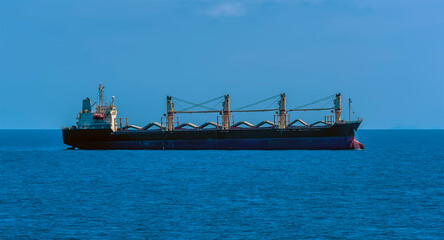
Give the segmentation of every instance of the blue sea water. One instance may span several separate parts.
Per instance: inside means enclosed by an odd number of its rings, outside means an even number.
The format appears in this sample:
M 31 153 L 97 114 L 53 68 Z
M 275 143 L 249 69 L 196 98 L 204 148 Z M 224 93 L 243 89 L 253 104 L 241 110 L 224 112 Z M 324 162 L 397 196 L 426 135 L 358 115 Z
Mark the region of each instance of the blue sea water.
M 444 239 L 444 130 L 359 130 L 358 139 L 365 145 L 365 150 L 323 151 L 287 150 L 283 151 L 100 151 L 67 150 L 62 142 L 60 130 L 0 130 L 0 239 L 261 239 Z

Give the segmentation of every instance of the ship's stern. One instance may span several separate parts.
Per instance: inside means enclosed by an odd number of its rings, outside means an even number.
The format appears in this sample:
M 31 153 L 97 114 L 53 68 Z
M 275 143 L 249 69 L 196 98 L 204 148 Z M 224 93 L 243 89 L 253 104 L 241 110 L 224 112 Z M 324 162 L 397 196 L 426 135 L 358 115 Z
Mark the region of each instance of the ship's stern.
M 104 148 L 107 141 L 108 142 L 113 132 L 111 129 L 81 129 L 74 127 L 62 127 L 63 142 L 72 148 L 87 149 L 97 149 Z

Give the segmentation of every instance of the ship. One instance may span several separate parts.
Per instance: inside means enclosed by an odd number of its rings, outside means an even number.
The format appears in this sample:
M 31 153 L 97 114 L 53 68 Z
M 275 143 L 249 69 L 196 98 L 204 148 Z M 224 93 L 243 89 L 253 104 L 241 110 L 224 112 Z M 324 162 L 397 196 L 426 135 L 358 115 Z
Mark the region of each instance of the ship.
M 288 150 L 292 149 L 327 150 L 365 149 L 363 145 L 356 138 L 356 133 L 363 119 L 351 120 L 350 112 L 351 106 L 351 99 L 349 99 L 349 121 L 341 119 L 341 93 L 335 94 L 296 108 L 286 109 L 286 97 L 284 93 L 235 109 L 230 109 L 230 98 L 229 94 L 200 103 L 196 103 L 170 96 L 166 96 L 166 113 L 161 118 L 161 122 L 151 122 L 143 127 L 128 124 L 128 118 L 117 118 L 117 112 L 114 95 L 110 104 L 104 103 L 104 86 L 99 84 L 98 92 L 99 98 L 98 104 L 91 104 L 91 98 L 83 99 L 81 112 L 77 115 L 76 126 L 62 127 L 63 139 L 64 143 L 71 149 L 141 149 L 164 150 Z M 266 120 L 254 125 L 246 121 L 240 121 L 235 123 L 233 115 L 239 112 L 274 112 L 274 121 Z M 218 114 L 215 122 L 209 122 L 199 125 L 188 122 L 179 124 L 178 114 L 190 114 L 192 113 L 214 113 Z M 322 120 L 309 124 L 299 118 L 291 121 L 290 112 L 303 112 L 304 111 L 330 111 L 333 115 L 328 115 Z M 252 109 L 250 107 L 272 99 L 276 99 L 276 108 Z M 306 106 L 322 101 L 331 101 L 331 106 L 320 108 L 307 108 Z M 174 105 L 178 102 L 187 103 L 189 107 L 177 110 Z M 207 104 L 214 101 L 221 103 L 220 108 L 207 107 Z M 197 107 L 203 108 L 205 110 L 192 111 L 190 110 Z

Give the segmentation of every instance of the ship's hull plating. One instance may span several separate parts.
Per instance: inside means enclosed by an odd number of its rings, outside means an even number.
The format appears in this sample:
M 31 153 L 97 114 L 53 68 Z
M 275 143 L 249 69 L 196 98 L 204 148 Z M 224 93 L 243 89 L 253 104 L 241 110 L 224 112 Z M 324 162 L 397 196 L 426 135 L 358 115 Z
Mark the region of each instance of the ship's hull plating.
M 361 122 L 356 122 L 342 123 L 324 127 L 305 127 L 282 129 L 242 129 L 220 130 L 186 130 L 166 131 L 154 130 L 140 131 L 142 130 L 134 131 L 129 130 L 113 132 L 107 129 L 83 129 L 67 128 L 63 129 L 63 137 L 64 143 L 72 147 L 83 149 L 170 149 L 174 150 L 197 149 L 266 149 L 270 150 L 277 149 L 357 149 L 355 133 Z

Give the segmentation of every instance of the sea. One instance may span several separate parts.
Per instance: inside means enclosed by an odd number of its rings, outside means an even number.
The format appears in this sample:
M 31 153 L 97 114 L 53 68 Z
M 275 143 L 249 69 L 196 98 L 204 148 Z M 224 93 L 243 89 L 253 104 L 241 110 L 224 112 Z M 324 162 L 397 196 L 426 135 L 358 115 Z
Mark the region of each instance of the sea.
M 444 239 L 444 130 L 358 130 L 358 139 L 365 146 L 364 150 L 303 150 L 249 151 L 191 150 L 185 151 L 169 150 L 70 150 L 63 144 L 61 130 L 0 130 L 0 239 Z

